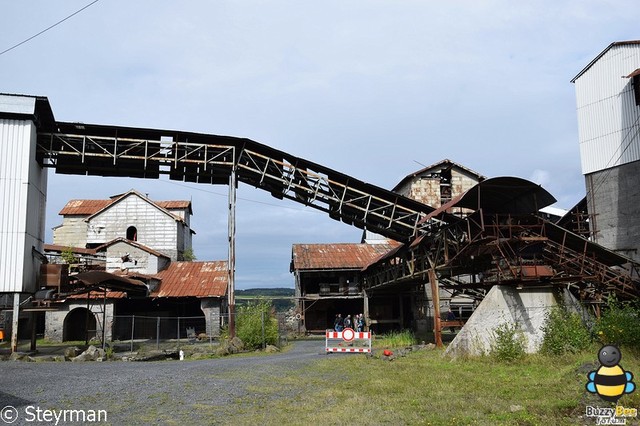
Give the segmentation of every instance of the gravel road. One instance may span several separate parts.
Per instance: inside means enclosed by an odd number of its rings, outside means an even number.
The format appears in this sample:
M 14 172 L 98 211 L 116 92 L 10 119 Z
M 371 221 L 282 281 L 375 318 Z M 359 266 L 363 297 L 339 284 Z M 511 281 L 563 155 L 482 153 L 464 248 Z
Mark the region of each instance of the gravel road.
M 18 415 L 14 425 L 42 425 L 56 424 L 55 417 L 39 423 L 38 418 L 45 419 L 44 410 L 55 410 L 54 416 L 65 410 L 107 410 L 107 424 L 229 424 L 232 418 L 230 405 L 240 400 L 249 402 L 253 396 L 250 390 L 252 385 L 269 386 L 270 378 L 282 376 L 293 369 L 299 369 L 316 360 L 324 359 L 324 341 L 297 341 L 289 351 L 266 356 L 234 356 L 209 360 L 146 362 L 93 362 L 73 363 L 49 362 L 33 363 L 8 361 L 0 363 L 0 407 L 13 406 L 16 410 L 6 409 L 0 413 L 0 425 Z M 274 398 L 287 398 L 292 390 L 282 389 L 274 393 Z M 256 401 L 256 409 L 266 409 L 264 402 Z M 60 420 L 58 424 L 74 424 Z

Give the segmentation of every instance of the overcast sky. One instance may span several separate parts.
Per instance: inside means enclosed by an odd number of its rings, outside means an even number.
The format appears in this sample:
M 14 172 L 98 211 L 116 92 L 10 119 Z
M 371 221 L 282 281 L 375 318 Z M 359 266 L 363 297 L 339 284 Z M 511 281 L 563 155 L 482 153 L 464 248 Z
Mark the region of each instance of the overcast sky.
M 0 56 L 0 92 L 48 96 L 56 120 L 178 130 L 246 137 L 389 189 L 410 173 L 447 157 L 486 176 L 516 176 L 539 182 L 559 200 L 555 207 L 571 208 L 585 193 L 580 167 L 574 87 L 569 81 L 611 42 L 640 39 L 639 1 L 419 1 L 377 0 L 331 1 L 153 1 L 101 0 L 46 33 Z M 312 209 L 287 201 L 280 201 L 253 187 L 239 186 L 237 212 L 237 288 L 294 286 L 289 266 L 293 243 L 359 242 L 362 232 Z M 156 200 L 191 199 L 193 204 L 194 251 L 199 260 L 227 259 L 227 187 L 152 180 L 103 178 L 57 175 L 50 170 L 47 213 L 47 243 L 52 241 L 51 228 L 61 223 L 60 209 L 71 198 L 104 198 L 134 188 Z M 21 0 L 3 3 L 0 18 L 0 52 L 32 36 L 90 3 L 86 0 L 44 1 Z

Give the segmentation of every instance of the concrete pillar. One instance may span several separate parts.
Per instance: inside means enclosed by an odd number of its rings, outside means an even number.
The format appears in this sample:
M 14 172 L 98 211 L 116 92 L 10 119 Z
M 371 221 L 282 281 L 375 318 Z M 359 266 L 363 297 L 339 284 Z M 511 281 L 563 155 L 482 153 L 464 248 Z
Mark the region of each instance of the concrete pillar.
M 453 357 L 464 356 L 476 356 L 489 353 L 494 339 L 494 330 L 502 324 L 517 325 L 522 331 L 526 340 L 526 353 L 533 353 L 538 351 L 542 342 L 543 334 L 541 329 L 545 323 L 548 311 L 562 301 L 566 306 L 577 307 L 580 303 L 567 291 L 559 291 L 549 288 L 518 289 L 511 286 L 495 285 L 487 294 L 461 330 L 447 348 L 445 353 Z
M 201 309 L 205 315 L 206 327 L 206 332 L 208 336 L 213 337 L 220 337 L 220 324 L 221 304 L 219 299 L 211 298 L 202 298 L 201 301 Z

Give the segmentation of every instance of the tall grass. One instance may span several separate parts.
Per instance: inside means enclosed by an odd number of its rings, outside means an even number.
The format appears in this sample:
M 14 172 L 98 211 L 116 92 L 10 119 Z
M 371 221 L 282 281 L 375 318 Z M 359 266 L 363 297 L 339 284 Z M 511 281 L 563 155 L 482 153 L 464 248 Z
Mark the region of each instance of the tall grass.
M 417 341 L 413 333 L 409 330 L 404 330 L 400 331 L 394 331 L 384 334 L 375 336 L 375 338 L 372 345 L 376 348 L 396 348 L 405 347 L 413 345 L 417 343 Z

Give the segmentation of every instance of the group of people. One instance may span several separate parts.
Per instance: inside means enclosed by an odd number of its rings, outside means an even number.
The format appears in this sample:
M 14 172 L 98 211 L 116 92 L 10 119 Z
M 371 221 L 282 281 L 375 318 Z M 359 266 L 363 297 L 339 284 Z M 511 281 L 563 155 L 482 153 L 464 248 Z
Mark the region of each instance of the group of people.
M 347 328 L 350 328 L 358 332 L 364 331 L 365 322 L 363 313 L 359 314 L 355 314 L 352 318 L 352 315 L 348 315 L 343 318 L 341 314 L 336 314 L 334 325 L 334 330 L 338 332 L 342 331 Z

